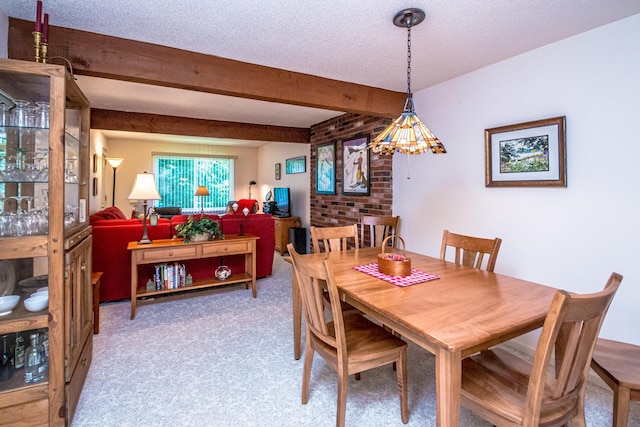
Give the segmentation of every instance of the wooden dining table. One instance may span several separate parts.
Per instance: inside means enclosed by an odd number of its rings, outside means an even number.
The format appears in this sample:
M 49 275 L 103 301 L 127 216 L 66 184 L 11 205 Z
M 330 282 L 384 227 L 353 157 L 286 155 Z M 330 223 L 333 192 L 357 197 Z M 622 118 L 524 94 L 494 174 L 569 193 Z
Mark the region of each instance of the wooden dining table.
M 516 278 L 460 265 L 424 255 L 392 249 L 409 257 L 413 268 L 440 277 L 434 280 L 401 287 L 356 270 L 352 267 L 376 262 L 380 247 L 344 251 L 303 255 L 321 260 L 329 258 L 341 296 L 348 303 L 435 355 L 436 368 L 437 426 L 459 426 L 461 395 L 461 367 L 463 358 L 538 328 L 542 326 L 556 289 Z M 296 359 L 300 356 L 301 300 L 293 279 L 294 353 Z

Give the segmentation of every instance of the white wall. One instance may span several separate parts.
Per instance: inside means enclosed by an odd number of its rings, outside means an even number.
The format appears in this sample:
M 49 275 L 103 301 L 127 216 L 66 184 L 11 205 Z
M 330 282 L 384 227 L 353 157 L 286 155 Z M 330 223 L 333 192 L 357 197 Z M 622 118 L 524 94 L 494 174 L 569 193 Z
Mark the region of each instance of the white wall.
M 267 192 L 275 187 L 289 187 L 290 191 L 292 208 L 292 215 L 297 216 L 301 218 L 302 226 L 306 228 L 308 233 L 310 218 L 310 174 L 309 170 L 310 166 L 310 144 L 288 143 L 270 143 L 259 148 L 259 161 L 260 167 L 258 185 L 259 191 L 254 197 L 262 203 Z M 285 162 L 287 158 L 299 157 L 297 156 L 306 156 L 306 173 L 286 174 L 285 169 Z M 281 180 L 275 180 L 275 163 L 281 163 Z
M 640 260 L 640 200 L 640 134 L 636 127 L 640 118 L 640 14 L 631 17 L 564 40 L 454 79 L 414 95 L 417 113 L 443 142 L 448 151 L 444 156 L 428 154 L 411 157 L 411 179 L 407 180 L 407 157 L 398 155 L 394 157 L 394 213 L 402 216 L 402 232 L 410 250 L 438 257 L 442 230 L 486 237 L 501 237 L 503 241 L 495 272 L 581 293 L 601 290 L 612 271 L 622 274 L 624 279 L 603 326 L 602 337 L 640 344 Z M 566 116 L 567 166 L 567 188 L 486 188 L 484 184 L 484 129 L 562 115 Z M 532 347 L 537 336 L 531 334 L 521 339 L 521 344 Z
M 215 146 L 199 144 L 154 142 L 135 140 L 108 139 L 107 157 L 120 157 L 125 159 L 117 169 L 116 176 L 116 204 L 127 216 L 132 212 L 132 206 L 127 199 L 137 173 L 148 172 L 153 172 L 153 164 L 152 153 L 158 152 L 169 153 L 176 153 L 230 155 L 237 156 L 234 165 L 234 199 L 248 198 L 248 183 L 252 180 L 256 180 L 258 168 L 258 148 L 233 146 Z M 104 177 L 107 200 L 106 205 L 110 207 L 113 178 L 113 169 L 106 164 Z M 256 191 L 255 185 L 251 191 Z

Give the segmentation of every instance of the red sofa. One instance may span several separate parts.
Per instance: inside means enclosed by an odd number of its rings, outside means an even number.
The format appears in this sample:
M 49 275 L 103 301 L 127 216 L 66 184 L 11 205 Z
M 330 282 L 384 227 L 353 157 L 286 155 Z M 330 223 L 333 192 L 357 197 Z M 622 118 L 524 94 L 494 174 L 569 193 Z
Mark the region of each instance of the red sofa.
M 92 257 L 93 271 L 103 271 L 100 289 L 100 302 L 131 299 L 131 278 L 130 254 L 127 248 L 128 242 L 141 240 L 143 229 L 140 219 L 127 219 L 117 207 L 111 207 L 90 216 L 93 235 Z M 238 234 L 242 223 L 244 233 L 258 235 L 256 264 L 257 278 L 269 276 L 272 272 L 275 244 L 274 220 L 271 216 L 262 214 L 250 214 L 246 217 L 239 215 L 226 214 L 221 216 L 215 215 L 206 215 L 218 221 L 224 234 Z M 244 271 L 244 255 L 185 261 L 187 272 L 195 279 L 213 276 L 213 272 L 218 265 L 227 265 L 234 271 Z M 159 218 L 158 226 L 146 227 L 150 240 L 174 238 L 175 234 L 175 226 L 187 220 L 188 215 L 177 215 L 169 219 Z M 138 283 L 142 288 L 153 276 L 154 270 L 153 265 L 138 268 Z

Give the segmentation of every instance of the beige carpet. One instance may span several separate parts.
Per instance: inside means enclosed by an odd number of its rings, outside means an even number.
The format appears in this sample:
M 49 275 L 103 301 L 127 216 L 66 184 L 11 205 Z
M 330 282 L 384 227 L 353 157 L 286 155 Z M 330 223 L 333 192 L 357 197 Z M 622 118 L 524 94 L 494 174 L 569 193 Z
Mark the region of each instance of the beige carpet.
M 258 281 L 258 299 L 240 284 L 211 291 L 184 294 L 185 298 L 157 301 L 139 306 L 135 320 L 129 320 L 130 308 L 128 301 L 101 306 L 100 334 L 94 336 L 93 362 L 73 422 L 72 427 L 215 426 L 335 426 L 336 396 L 336 375 L 317 355 L 314 361 L 309 404 L 301 405 L 300 388 L 303 361 L 294 361 L 292 345 L 290 266 L 276 253 L 273 276 Z M 363 373 L 360 382 L 350 378 L 347 411 L 347 426 L 402 426 L 394 371 L 386 367 Z M 408 426 L 435 426 L 434 357 L 410 343 L 408 357 L 410 417 Z M 587 420 L 590 427 L 611 426 L 611 391 L 590 385 L 587 396 Z M 467 427 L 490 425 L 462 408 L 461 425 Z M 640 408 L 634 403 L 629 426 L 640 426 Z

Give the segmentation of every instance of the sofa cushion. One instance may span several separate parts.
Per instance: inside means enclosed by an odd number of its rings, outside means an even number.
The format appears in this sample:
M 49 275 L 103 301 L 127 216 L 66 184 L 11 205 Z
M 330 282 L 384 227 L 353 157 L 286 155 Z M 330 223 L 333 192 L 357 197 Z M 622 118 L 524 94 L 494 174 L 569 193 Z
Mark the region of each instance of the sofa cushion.
M 113 216 L 112 220 L 113 219 L 127 219 L 127 218 L 124 214 L 118 207 L 114 206 L 106 208 L 102 211 Z
M 241 199 L 237 201 L 228 201 L 227 206 L 225 213 L 230 214 L 243 215 L 244 208 L 249 209 L 249 213 L 256 213 L 259 208 L 259 204 L 257 200 L 253 199 Z M 233 206 L 234 202 L 235 203 L 239 204 L 237 209 L 234 213 Z

